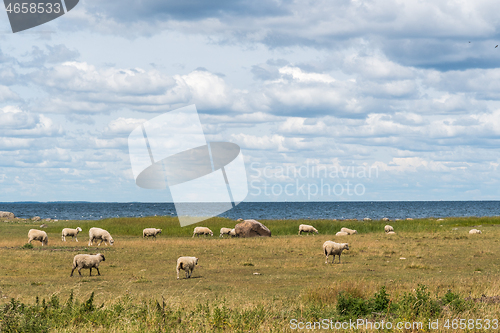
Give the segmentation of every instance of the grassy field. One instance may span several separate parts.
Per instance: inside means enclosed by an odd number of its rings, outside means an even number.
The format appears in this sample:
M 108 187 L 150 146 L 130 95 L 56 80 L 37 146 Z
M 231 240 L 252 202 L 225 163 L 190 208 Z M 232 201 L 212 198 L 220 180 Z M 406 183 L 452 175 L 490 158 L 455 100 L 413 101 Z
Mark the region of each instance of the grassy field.
M 149 332 L 190 331 L 293 332 L 291 321 L 313 322 L 325 318 L 342 321 L 364 318 L 373 321 L 421 321 L 459 318 L 476 319 L 500 319 L 500 304 L 492 301 L 478 303 L 465 299 L 500 296 L 500 217 L 482 218 L 448 218 L 443 221 L 432 219 L 390 222 L 398 234 L 389 236 L 383 233 L 383 221 L 281 220 L 262 220 L 272 232 L 272 238 L 233 239 L 217 237 L 220 227 L 233 227 L 237 221 L 215 218 L 201 223 L 214 231 L 214 237 L 191 238 L 193 227 L 180 228 L 175 218 L 165 217 L 119 218 L 96 221 L 61 221 L 48 223 L 49 245 L 42 247 L 40 242 L 33 242 L 33 249 L 26 246 L 28 230 L 42 224 L 23 220 L 0 222 L 0 326 L 2 332 L 58 332 Z M 72 258 L 76 253 L 104 253 L 107 260 L 100 265 L 101 276 L 89 276 L 89 270 L 82 270 L 83 277 L 70 277 Z M 343 253 L 341 264 L 326 264 L 321 245 L 327 240 L 349 243 L 350 250 Z M 115 240 L 115 246 L 88 247 L 88 229 L 94 226 L 108 229 Z M 175 264 L 178 256 L 195 256 L 200 259 L 191 279 L 176 279 Z M 70 237 L 66 243 L 61 241 L 61 228 L 78 226 L 83 229 L 75 243 Z M 147 227 L 163 228 L 163 232 L 156 241 L 142 239 L 142 229 Z M 313 224 L 319 231 L 319 235 L 296 235 L 300 223 Z M 358 229 L 359 235 L 340 237 L 333 236 L 342 227 Z M 484 231 L 482 235 L 469 235 L 468 231 L 474 226 Z M 452 332 L 443 328 L 434 332 Z

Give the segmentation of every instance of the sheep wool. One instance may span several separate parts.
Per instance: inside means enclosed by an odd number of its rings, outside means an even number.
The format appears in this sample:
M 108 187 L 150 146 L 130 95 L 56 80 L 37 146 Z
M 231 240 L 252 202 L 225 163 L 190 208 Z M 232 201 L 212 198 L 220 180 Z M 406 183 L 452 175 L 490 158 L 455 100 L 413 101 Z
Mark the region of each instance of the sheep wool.
M 395 230 L 394 229 L 392 226 L 388 225 L 387 224 L 384 228 L 384 231 L 387 233 Z
M 62 231 L 62 241 L 66 241 L 66 237 L 70 236 L 76 240 L 76 242 L 78 242 L 77 238 L 77 234 L 83 230 L 79 227 L 75 228 L 77 229 L 68 228 L 64 228 Z
M 177 279 L 179 279 L 179 274 L 180 270 L 184 270 L 186 273 L 186 278 L 190 278 L 193 270 L 194 268 L 198 263 L 198 258 L 194 257 L 179 257 L 177 260 L 176 273 L 177 271 Z
M 349 248 L 348 243 L 338 243 L 331 241 L 326 241 L 323 245 L 323 250 L 326 257 L 326 259 L 325 263 L 327 264 L 329 255 L 333 255 L 333 259 L 332 262 L 333 264 L 336 255 L 338 255 L 339 259 L 339 265 L 340 263 L 340 257 L 342 253 L 343 250 L 349 250 Z
M 48 244 L 48 237 L 46 233 L 46 232 L 40 230 L 34 229 L 30 229 L 28 233 L 28 239 L 29 237 L 28 243 L 32 244 L 31 243 L 31 241 L 36 240 L 41 242 L 42 244 L 42 246 Z
M 224 234 L 230 235 L 230 233 L 232 229 L 230 228 L 221 228 L 220 231 L 220 237 L 223 237 Z
M 81 277 L 81 269 L 84 268 L 89 268 L 90 270 L 90 275 L 91 277 L 92 268 L 96 269 L 98 273 L 100 276 L 100 272 L 98 267 L 100 262 L 105 260 L 105 258 L 103 254 L 98 253 L 98 254 L 93 255 L 85 254 L 79 254 L 74 256 L 72 270 L 70 277 L 74 276 L 73 275 L 74 270 L 78 268 L 78 272 Z
M 318 230 L 312 226 L 310 225 L 301 224 L 299 227 L 299 231 L 298 234 L 301 235 L 303 231 L 304 232 L 308 233 L 314 233 L 318 234 Z
M 145 228 L 143 231 L 143 238 L 149 237 L 153 237 L 155 241 L 156 240 L 156 236 L 162 232 L 162 229 L 150 228 Z
M 357 234 L 359 233 L 355 230 L 354 230 L 347 228 L 341 228 L 341 231 L 344 232 L 345 232 L 350 235 Z
M 475 229 L 471 229 L 469 232 L 469 234 L 482 234 L 481 230 Z
M 229 234 L 231 237 L 236 237 L 235 229 L 234 228 L 232 229 L 231 230 Z
M 195 235 L 208 235 L 213 236 L 213 233 L 209 228 L 205 227 L 196 227 L 194 230 L 193 235 L 193 239 Z
M 89 241 L 88 246 L 90 246 L 93 244 L 94 240 L 100 240 L 98 247 L 103 242 L 105 242 L 105 244 L 113 245 L 114 241 L 109 232 L 103 229 L 95 227 L 94 227 L 89 230 Z
M 345 232 L 341 231 L 340 231 L 336 233 L 336 236 L 348 236 L 349 234 Z

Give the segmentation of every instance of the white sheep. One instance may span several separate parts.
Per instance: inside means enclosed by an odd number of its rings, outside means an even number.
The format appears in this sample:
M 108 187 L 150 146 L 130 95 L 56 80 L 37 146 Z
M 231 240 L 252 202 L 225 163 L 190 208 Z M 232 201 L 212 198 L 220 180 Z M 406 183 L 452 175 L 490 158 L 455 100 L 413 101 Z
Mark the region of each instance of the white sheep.
M 333 255 L 333 257 L 332 264 L 334 261 L 334 259 L 337 254 L 339 258 L 339 265 L 340 263 L 340 257 L 342 253 L 343 250 L 349 250 L 349 248 L 348 243 L 336 243 L 332 241 L 326 241 L 323 245 L 323 250 L 326 257 L 326 259 L 325 263 L 327 264 L 329 255 Z
M 223 237 L 224 234 L 230 235 L 231 230 L 234 230 L 230 228 L 221 228 L 220 231 L 220 237 Z
M 177 260 L 177 265 L 176 269 L 177 273 L 177 279 L 179 279 L 179 274 L 180 270 L 184 270 L 186 273 L 186 278 L 190 278 L 193 270 L 194 268 L 198 263 L 198 258 L 194 257 L 179 257 Z
M 372 219 L 367 217 L 362 220 L 364 221 L 372 221 Z
M 66 237 L 69 236 L 70 236 L 76 240 L 76 242 L 78 242 L 77 238 L 77 234 L 83 230 L 79 227 L 75 228 L 77 229 L 68 228 L 64 228 L 62 231 L 62 241 L 66 241 Z
M 469 232 L 469 234 L 482 234 L 481 230 L 475 229 L 471 229 Z
M 308 233 L 314 233 L 318 234 L 318 230 L 313 227 L 314 226 L 302 224 L 299 226 L 299 230 L 298 234 L 301 235 L 303 231 L 304 232 Z
M 392 231 L 393 233 L 394 229 L 392 226 L 388 225 L 387 224 L 384 228 L 385 233 L 391 232 Z
M 28 243 L 32 244 L 31 243 L 31 241 L 36 240 L 41 242 L 42 244 L 42 246 L 48 244 L 48 237 L 46 232 L 40 230 L 34 229 L 30 229 L 28 233 L 28 237 L 29 239 Z
M 341 228 L 341 231 L 344 232 L 345 232 L 350 235 L 357 234 L 359 233 L 355 230 L 354 230 L 347 228 Z
M 143 229 L 143 238 L 148 237 L 153 237 L 155 241 L 156 240 L 156 236 L 162 232 L 162 229 L 150 228 L 147 228 Z
M 338 232 L 337 232 L 335 236 L 348 236 L 349 234 L 345 232 L 341 231 L 340 231 Z
M 103 229 L 95 227 L 94 227 L 89 230 L 89 241 L 88 246 L 90 246 L 93 244 L 94 240 L 100 240 L 98 247 L 104 240 L 105 244 L 113 245 L 114 241 L 109 232 Z
M 385 217 L 381 220 L 384 221 L 389 221 L 390 219 L 386 217 Z
M 194 230 L 193 235 L 193 239 L 195 235 L 208 235 L 213 236 L 213 233 L 209 228 L 205 227 L 196 227 Z
M 394 231 L 390 231 L 385 234 L 390 235 L 396 234 Z
M 98 273 L 100 276 L 100 272 L 98 267 L 100 262 L 105 260 L 105 258 L 103 254 L 98 253 L 98 254 L 93 255 L 85 254 L 79 254 L 74 256 L 73 263 L 73 268 L 70 277 L 72 277 L 75 269 L 78 268 L 78 272 L 81 277 L 81 269 L 84 268 L 89 268 L 90 270 L 90 275 L 91 277 L 92 268 L 96 269 Z

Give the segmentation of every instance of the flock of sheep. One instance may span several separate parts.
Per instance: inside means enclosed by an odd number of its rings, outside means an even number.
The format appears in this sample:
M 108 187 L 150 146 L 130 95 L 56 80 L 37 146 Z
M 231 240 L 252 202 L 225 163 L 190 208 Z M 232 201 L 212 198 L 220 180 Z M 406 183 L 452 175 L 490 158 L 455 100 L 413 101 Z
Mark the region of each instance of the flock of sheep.
M 99 266 L 100 262 L 105 260 L 104 254 L 99 253 L 94 255 L 84 254 L 78 254 L 74 256 L 72 269 L 70 277 L 76 268 L 81 277 L 81 268 L 90 269 L 90 277 L 92 273 L 92 268 L 95 268 L 100 276 Z M 89 246 L 98 241 L 97 247 L 104 243 L 111 246 L 115 243 L 109 232 L 100 228 L 94 227 L 89 229 Z M 323 251 L 326 257 L 325 263 L 327 264 L 329 255 L 333 256 L 332 263 L 334 262 L 335 256 L 339 256 L 339 265 L 341 255 L 343 250 L 349 250 L 349 243 L 338 243 L 331 241 L 326 241 L 323 245 Z M 186 278 L 190 278 L 195 267 L 198 263 L 198 257 L 178 257 L 176 269 L 178 280 L 180 270 L 184 270 L 186 274 Z M 48 237 L 46 232 L 36 229 L 29 229 L 28 235 L 30 245 L 33 240 L 42 242 L 42 246 L 48 244 Z M 79 226 L 75 229 L 67 228 L 62 229 L 62 241 L 66 241 L 66 237 L 72 237 L 78 243 L 77 234 L 83 230 Z M 150 228 L 143 229 L 143 238 L 153 237 L 156 241 L 156 236 L 162 232 L 162 229 Z M 193 236 L 208 235 L 213 236 L 213 232 L 208 227 L 194 227 Z M 300 224 L 298 234 L 307 233 L 313 233 L 318 234 L 318 230 L 310 225 Z M 346 236 L 358 234 L 358 231 L 343 227 L 340 231 L 336 233 L 336 236 Z M 235 238 L 236 234 L 234 228 L 220 228 L 220 237 L 227 235 Z M 384 228 L 385 234 L 390 235 L 395 234 L 393 226 L 387 225 Z M 481 234 L 482 232 L 477 229 L 471 229 L 468 234 Z M 385 217 L 383 221 L 389 221 Z

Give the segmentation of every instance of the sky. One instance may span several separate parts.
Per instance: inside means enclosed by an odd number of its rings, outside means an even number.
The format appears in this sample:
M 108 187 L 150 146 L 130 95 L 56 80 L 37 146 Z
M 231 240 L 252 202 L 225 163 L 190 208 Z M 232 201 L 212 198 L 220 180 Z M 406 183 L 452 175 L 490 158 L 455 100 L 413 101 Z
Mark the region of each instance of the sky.
M 169 111 L 195 104 L 207 142 L 230 142 L 239 145 L 245 163 L 248 189 L 247 201 L 367 201 L 422 200 L 499 200 L 500 82 L 500 22 L 495 1 L 338 0 L 329 1 L 151 0 L 81 0 L 74 9 L 49 23 L 13 34 L 5 10 L 0 12 L 0 202 L 33 201 L 172 202 L 170 191 L 145 189 L 136 186 L 129 155 L 128 136 L 138 126 Z

